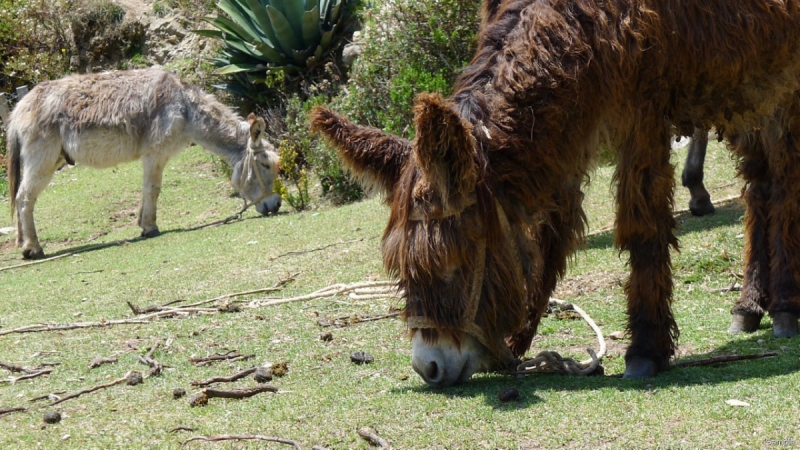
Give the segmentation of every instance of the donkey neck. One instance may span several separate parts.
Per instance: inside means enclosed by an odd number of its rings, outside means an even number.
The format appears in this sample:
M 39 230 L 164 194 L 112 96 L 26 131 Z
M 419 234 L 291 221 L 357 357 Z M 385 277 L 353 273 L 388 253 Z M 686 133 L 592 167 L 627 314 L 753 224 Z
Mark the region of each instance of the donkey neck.
M 188 89 L 186 94 L 187 106 L 187 131 L 192 140 L 207 150 L 225 159 L 233 166 L 240 163 L 246 154 L 249 125 L 244 121 L 229 108 L 218 101 L 213 96 L 204 93 L 196 88 Z

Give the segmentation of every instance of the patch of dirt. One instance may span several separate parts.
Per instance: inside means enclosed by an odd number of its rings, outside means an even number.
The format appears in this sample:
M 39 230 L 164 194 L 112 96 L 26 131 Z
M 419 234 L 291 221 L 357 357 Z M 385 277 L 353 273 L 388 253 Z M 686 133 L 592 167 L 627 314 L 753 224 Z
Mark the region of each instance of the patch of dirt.
M 561 299 L 572 299 L 583 295 L 596 293 L 602 291 L 609 291 L 615 289 L 621 289 L 626 276 L 625 272 L 599 271 L 588 274 L 581 275 L 561 280 L 555 288 L 554 297 Z

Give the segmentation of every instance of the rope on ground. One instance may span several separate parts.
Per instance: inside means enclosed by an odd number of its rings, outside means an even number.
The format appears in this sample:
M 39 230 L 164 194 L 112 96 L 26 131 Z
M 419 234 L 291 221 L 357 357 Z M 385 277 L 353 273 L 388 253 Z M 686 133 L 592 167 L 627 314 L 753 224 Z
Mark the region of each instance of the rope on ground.
M 524 361 L 517 366 L 515 374 L 540 373 L 554 373 L 574 375 L 588 375 L 594 373 L 599 366 L 600 362 L 606 353 L 606 345 L 604 337 L 599 327 L 589 315 L 577 305 L 559 299 L 551 298 L 550 304 L 556 306 L 568 305 L 583 318 L 595 333 L 599 346 L 599 350 L 597 353 L 591 349 L 587 349 L 591 359 L 580 362 L 568 357 L 563 357 L 558 353 L 554 351 L 545 351 L 541 352 L 531 359 Z

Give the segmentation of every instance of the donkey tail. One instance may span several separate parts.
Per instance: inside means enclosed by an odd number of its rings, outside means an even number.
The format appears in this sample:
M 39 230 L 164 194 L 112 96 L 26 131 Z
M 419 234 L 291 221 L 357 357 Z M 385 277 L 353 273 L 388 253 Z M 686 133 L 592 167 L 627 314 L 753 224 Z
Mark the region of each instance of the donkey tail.
M 19 136 L 13 126 L 9 126 L 7 136 L 7 170 L 9 189 L 9 193 L 11 208 L 11 214 L 12 222 L 16 209 L 16 197 L 19 190 L 21 176 L 21 148 Z

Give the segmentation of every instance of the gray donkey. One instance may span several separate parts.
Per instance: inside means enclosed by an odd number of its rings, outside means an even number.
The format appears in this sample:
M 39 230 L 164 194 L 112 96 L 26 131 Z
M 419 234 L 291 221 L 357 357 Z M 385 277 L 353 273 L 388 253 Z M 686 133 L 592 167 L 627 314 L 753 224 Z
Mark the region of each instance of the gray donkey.
M 252 114 L 245 121 L 212 96 L 180 80 L 176 75 L 158 69 L 147 69 L 71 76 L 58 80 L 41 83 L 19 102 L 11 114 L 7 131 L 7 157 L 12 216 L 17 213 L 17 243 L 26 259 L 42 258 L 44 253 L 38 241 L 33 215 L 36 199 L 50 181 L 55 171 L 66 163 L 78 163 L 98 168 L 112 167 L 120 163 L 142 159 L 144 170 L 142 200 L 138 222 L 144 238 L 160 235 L 156 220 L 156 206 L 161 187 L 163 170 L 168 160 L 193 142 L 227 160 L 233 168 L 232 183 L 242 197 L 264 215 L 277 212 L 281 204 L 280 195 L 273 193 L 273 181 L 277 174 L 278 156 L 265 137 L 263 119 Z

